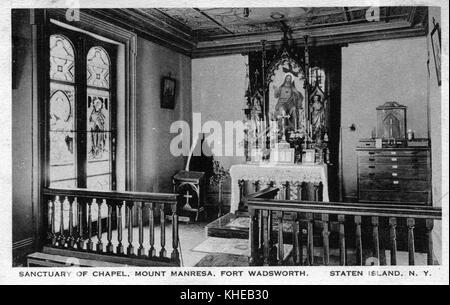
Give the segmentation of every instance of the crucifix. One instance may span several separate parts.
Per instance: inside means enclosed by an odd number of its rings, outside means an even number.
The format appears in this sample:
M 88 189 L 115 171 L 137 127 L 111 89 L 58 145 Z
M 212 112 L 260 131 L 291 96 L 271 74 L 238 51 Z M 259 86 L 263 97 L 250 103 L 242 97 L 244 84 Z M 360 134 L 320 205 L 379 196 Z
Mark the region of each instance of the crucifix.
M 193 198 L 193 196 L 189 194 L 189 192 L 190 191 L 186 190 L 186 194 L 182 196 L 185 198 L 186 198 L 186 202 L 184 206 L 184 208 L 186 208 L 190 209 L 191 207 L 189 203 L 190 198 Z

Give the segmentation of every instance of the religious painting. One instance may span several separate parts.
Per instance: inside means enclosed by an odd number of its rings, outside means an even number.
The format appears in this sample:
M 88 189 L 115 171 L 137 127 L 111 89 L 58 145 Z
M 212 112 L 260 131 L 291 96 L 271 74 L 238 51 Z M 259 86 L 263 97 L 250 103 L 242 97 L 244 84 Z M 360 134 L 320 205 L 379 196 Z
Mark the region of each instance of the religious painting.
M 437 78 L 438 85 L 441 86 L 441 35 L 439 23 L 435 23 L 434 17 L 433 19 L 434 27 L 431 33 L 431 43 L 432 47 L 435 66 Z
M 162 79 L 161 92 L 161 108 L 170 109 L 174 109 L 175 106 L 176 80 L 170 77 L 163 77 Z
M 278 129 L 287 132 L 300 132 L 305 131 L 306 126 L 305 107 L 305 103 L 304 74 L 298 62 L 292 58 L 287 53 L 283 53 L 280 58 L 269 67 L 269 73 L 267 78 L 269 91 L 269 106 L 268 104 L 269 118 L 279 122 Z

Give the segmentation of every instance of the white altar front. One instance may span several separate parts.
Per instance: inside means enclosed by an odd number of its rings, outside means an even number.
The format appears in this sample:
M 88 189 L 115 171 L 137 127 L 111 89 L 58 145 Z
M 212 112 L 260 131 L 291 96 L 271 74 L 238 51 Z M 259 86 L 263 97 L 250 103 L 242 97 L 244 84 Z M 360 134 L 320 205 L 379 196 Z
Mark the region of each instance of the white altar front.
M 240 191 L 239 181 L 245 180 L 248 181 L 257 181 L 262 184 L 261 189 L 262 189 L 271 182 L 274 186 L 282 186 L 287 182 L 293 185 L 300 183 L 309 183 L 318 184 L 322 183 L 322 201 L 329 202 L 327 174 L 327 164 L 303 164 L 285 165 L 263 164 L 237 164 L 239 165 L 234 165 L 230 168 L 231 182 L 231 203 L 230 212 L 234 213 L 239 209 Z

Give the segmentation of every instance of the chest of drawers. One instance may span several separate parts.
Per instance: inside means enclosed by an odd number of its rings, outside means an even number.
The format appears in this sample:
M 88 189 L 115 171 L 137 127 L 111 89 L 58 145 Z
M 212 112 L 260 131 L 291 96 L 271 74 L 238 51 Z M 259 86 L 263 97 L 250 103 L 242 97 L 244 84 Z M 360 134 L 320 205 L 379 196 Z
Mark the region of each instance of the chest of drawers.
M 431 205 L 431 191 L 430 152 L 428 148 L 385 148 L 381 149 L 371 148 L 357 148 L 358 168 L 358 196 L 360 202 L 394 202 L 397 204 L 416 204 Z

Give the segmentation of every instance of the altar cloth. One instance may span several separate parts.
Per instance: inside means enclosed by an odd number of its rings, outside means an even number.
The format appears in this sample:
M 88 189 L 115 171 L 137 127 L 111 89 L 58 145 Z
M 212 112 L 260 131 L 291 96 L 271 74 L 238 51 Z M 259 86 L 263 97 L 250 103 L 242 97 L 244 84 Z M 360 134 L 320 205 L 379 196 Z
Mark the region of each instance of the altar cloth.
M 239 197 L 240 192 L 239 187 L 239 180 L 243 180 L 267 182 L 273 182 L 276 186 L 288 182 L 322 183 L 322 202 L 329 202 L 328 187 L 327 164 L 303 164 L 285 165 L 263 164 L 238 164 L 232 166 L 230 169 L 231 183 L 231 203 L 230 212 L 234 213 L 238 210 L 240 198 Z

